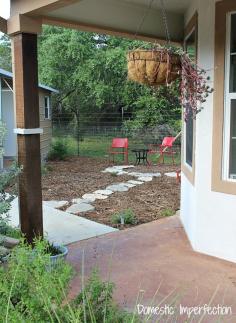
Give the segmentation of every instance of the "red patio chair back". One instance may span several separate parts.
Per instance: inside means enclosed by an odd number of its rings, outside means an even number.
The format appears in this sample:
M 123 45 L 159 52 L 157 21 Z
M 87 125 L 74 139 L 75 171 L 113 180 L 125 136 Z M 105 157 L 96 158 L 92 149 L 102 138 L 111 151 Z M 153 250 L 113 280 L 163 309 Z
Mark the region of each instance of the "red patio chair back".
M 113 138 L 111 146 L 109 152 L 109 160 L 111 159 L 111 155 L 113 157 L 113 161 L 114 163 L 114 159 L 115 155 L 119 155 L 119 154 L 123 155 L 124 159 L 124 162 L 128 164 L 128 138 Z
M 115 148 L 126 148 L 127 150 L 128 146 L 128 138 L 114 138 L 112 141 L 112 146 L 110 147 Z
M 164 137 L 163 141 L 162 142 L 162 146 L 165 147 L 172 147 L 175 140 L 175 137 Z

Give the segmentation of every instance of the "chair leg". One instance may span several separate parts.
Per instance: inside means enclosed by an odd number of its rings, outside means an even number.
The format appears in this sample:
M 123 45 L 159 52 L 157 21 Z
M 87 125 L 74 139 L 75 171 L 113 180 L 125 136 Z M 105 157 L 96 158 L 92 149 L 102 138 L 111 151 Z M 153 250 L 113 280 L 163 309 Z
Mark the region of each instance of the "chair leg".
M 128 153 L 126 153 L 125 156 L 125 161 L 128 166 Z

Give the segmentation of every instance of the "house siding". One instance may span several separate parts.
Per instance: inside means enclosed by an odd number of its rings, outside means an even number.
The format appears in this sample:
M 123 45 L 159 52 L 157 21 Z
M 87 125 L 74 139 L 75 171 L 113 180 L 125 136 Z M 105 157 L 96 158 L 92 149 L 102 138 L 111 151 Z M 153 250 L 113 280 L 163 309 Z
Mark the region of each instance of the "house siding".
M 50 93 L 47 91 L 40 89 L 39 92 L 39 99 L 40 119 L 40 126 L 43 130 L 43 134 L 40 135 L 41 153 L 41 157 L 43 161 L 46 158 L 49 151 L 52 138 L 52 123 L 51 119 L 45 119 L 44 108 L 44 97 L 46 96 L 50 96 Z
M 7 137 L 5 141 L 4 146 L 5 152 L 4 157 L 12 158 L 16 157 L 17 153 L 16 135 L 13 133 L 13 129 L 16 128 L 14 119 L 15 117 L 14 113 L 13 98 L 13 93 L 9 90 L 5 89 L 2 93 L 2 101 L 1 99 L 2 107 L 2 120 L 6 122 L 7 120 L 8 132 Z M 39 88 L 39 104 L 40 122 L 40 126 L 43 130 L 43 134 L 40 135 L 41 157 L 42 161 L 46 158 L 49 151 L 52 138 L 52 123 L 51 119 L 45 119 L 44 112 L 44 97 L 47 96 L 51 97 L 51 92 L 43 89 Z

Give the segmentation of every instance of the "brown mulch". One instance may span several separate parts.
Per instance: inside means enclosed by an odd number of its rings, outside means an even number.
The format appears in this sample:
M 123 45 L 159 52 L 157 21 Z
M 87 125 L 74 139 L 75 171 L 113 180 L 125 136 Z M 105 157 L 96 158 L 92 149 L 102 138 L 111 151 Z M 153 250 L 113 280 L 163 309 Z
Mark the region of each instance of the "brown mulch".
M 112 194 L 107 200 L 97 200 L 94 204 L 97 209 L 93 212 L 89 212 L 83 215 L 86 218 L 105 224 L 115 226 L 111 222 L 111 216 L 115 213 L 122 211 L 129 208 L 133 210 L 137 220 L 137 224 L 153 221 L 163 216 L 163 211 L 170 210 L 174 213 L 179 209 L 180 201 L 180 187 L 175 178 L 163 176 L 158 178 L 154 178 L 152 182 L 148 182 L 137 186 L 124 193 L 119 192 Z M 129 176 L 114 176 L 109 173 L 102 173 L 100 172 L 109 166 L 108 162 L 97 158 L 76 157 L 58 162 L 49 162 L 47 166 L 49 170 L 43 178 L 42 184 L 43 188 L 43 200 L 69 200 L 80 197 L 86 193 L 91 193 L 98 189 L 103 189 L 108 185 L 129 180 L 136 178 Z M 161 165 L 148 167 L 143 165 L 132 168 L 132 171 L 149 172 L 170 172 L 178 170 L 180 166 Z

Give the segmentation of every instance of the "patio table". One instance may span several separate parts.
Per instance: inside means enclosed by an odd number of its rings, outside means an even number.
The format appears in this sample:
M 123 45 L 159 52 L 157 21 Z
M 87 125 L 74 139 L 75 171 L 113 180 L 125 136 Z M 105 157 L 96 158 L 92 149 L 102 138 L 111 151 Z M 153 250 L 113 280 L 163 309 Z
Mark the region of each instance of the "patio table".
M 148 155 L 148 153 L 149 149 L 143 148 L 138 148 L 130 150 L 134 153 L 135 153 L 136 160 L 135 165 L 137 165 L 141 164 L 141 161 L 143 165 L 150 165 L 150 164 L 147 157 Z

